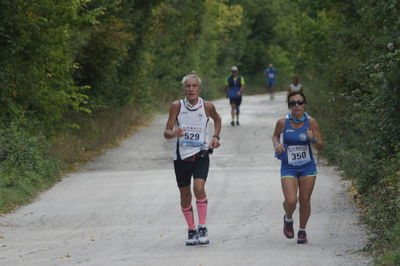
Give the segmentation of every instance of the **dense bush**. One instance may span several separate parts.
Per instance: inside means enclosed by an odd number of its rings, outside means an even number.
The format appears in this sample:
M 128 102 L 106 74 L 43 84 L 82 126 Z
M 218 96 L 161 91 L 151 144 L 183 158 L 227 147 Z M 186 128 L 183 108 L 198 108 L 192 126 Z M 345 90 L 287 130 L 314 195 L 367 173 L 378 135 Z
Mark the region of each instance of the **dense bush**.
M 46 152 L 49 148 L 49 144 L 44 137 L 32 136 L 29 132 L 25 131 L 23 125 L 19 125 L 12 123 L 5 129 L 0 129 L 0 150 L 1 154 L 0 165 L 0 210 L 7 211 L 25 202 L 30 199 L 43 189 L 47 188 L 49 184 L 49 180 L 53 182 L 58 180 L 58 161 L 54 158 L 50 157 Z
M 384 255 L 378 262 L 387 265 L 398 265 L 400 255 L 399 244 L 400 180 L 399 176 L 400 162 L 399 152 L 400 122 L 400 104 L 397 100 L 400 96 L 400 78 L 399 74 L 400 48 L 398 12 L 400 8 L 398 1 L 314 1 L 302 0 L 297 2 L 304 16 L 298 21 L 299 32 L 309 32 L 298 36 L 304 41 L 302 53 L 307 56 L 308 76 L 313 77 L 311 95 L 314 113 L 320 117 L 323 133 L 327 141 L 325 156 L 340 167 L 344 172 L 345 176 L 352 179 L 365 205 L 366 213 L 364 219 L 370 226 L 370 230 L 376 236 L 374 241 L 375 251 L 387 252 L 389 256 Z

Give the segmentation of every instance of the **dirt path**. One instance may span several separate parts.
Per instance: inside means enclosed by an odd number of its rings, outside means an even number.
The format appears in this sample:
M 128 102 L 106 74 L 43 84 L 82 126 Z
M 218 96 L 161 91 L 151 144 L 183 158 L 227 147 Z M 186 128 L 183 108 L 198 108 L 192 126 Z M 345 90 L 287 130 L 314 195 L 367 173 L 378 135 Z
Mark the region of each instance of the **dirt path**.
M 295 240 L 284 239 L 282 232 L 282 198 L 279 174 L 279 161 L 273 158 L 273 151 L 270 138 L 277 119 L 284 116 L 287 111 L 284 102 L 284 94 L 278 94 L 277 99 L 271 102 L 265 95 L 244 97 L 240 127 L 231 127 L 228 101 L 224 99 L 214 102 L 223 119 L 221 139 L 222 147 L 214 152 L 211 158 L 211 166 L 207 187 L 209 203 L 208 219 L 209 233 L 211 244 L 206 247 L 186 247 L 184 243 L 186 236 L 186 226 L 179 207 L 179 199 L 171 161 L 173 141 L 163 139 L 163 131 L 167 117 L 160 114 L 149 127 L 142 129 L 115 149 L 109 151 L 79 172 L 66 177 L 31 204 L 0 218 L 0 265 L 94 265 L 164 265 L 302 265 L 368 265 L 370 260 L 359 251 L 365 245 L 367 237 L 363 229 L 358 223 L 357 209 L 349 203 L 346 182 L 342 181 L 333 168 L 319 165 L 317 181 L 312 200 L 312 215 L 308 225 L 309 245 L 298 245 Z M 297 211 L 295 217 L 295 231 L 298 227 Z

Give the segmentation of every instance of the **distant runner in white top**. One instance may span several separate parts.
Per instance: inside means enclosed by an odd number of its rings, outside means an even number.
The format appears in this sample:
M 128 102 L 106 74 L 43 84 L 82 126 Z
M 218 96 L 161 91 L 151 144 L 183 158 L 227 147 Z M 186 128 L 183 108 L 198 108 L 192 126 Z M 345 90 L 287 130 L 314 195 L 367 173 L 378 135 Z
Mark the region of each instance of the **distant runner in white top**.
M 295 76 L 297 77 L 293 77 L 292 82 L 293 83 L 289 85 L 288 90 L 288 95 L 291 92 L 303 92 L 303 88 L 302 84 L 299 83 L 299 77 Z
M 190 74 L 183 77 L 182 84 L 186 98 L 172 103 L 170 109 L 169 116 L 164 133 L 164 137 L 168 139 L 176 138 L 176 145 L 174 149 L 174 166 L 177 184 L 180 191 L 181 208 L 188 226 L 188 238 L 185 245 L 204 245 L 209 244 L 208 233 L 206 225 L 206 218 L 208 202 L 205 190 L 205 183 L 208 175 L 209 165 L 209 153 L 212 153 L 212 149 L 220 146 L 221 118 L 217 112 L 213 103 L 205 101 L 199 97 L 201 89 L 201 79 L 196 75 Z M 194 181 L 193 190 L 196 200 L 196 204 L 199 221 L 197 229 L 195 224 L 192 203 L 191 180 L 193 176 Z M 214 134 L 208 144 L 208 123 L 210 116 L 214 122 Z

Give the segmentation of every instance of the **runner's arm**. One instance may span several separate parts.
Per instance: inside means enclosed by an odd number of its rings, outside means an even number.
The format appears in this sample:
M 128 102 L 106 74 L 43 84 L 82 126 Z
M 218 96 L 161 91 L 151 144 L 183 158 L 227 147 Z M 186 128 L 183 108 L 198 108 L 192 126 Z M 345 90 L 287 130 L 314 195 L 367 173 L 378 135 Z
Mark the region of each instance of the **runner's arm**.
M 242 94 L 242 93 L 245 88 L 245 82 L 243 77 L 241 77 L 241 83 L 240 94 Z
M 314 136 L 314 137 L 312 140 L 312 142 L 317 149 L 319 151 L 323 149 L 324 145 L 323 139 L 321 134 L 320 131 L 319 125 L 315 119 L 311 117 L 310 120 L 310 124 L 311 130 Z
M 221 126 L 221 118 L 219 114 L 217 112 L 215 107 L 213 103 L 209 102 L 206 102 L 205 104 L 207 115 L 213 119 L 214 123 L 214 134 L 211 140 L 210 141 L 209 146 L 212 148 L 218 148 L 220 145 L 220 141 L 219 143 L 220 138 Z
M 178 101 L 174 101 L 176 102 L 172 103 L 170 108 L 169 115 L 166 126 L 164 132 L 164 137 L 168 139 L 172 139 L 171 138 L 183 136 L 184 133 L 182 128 L 178 128 L 174 129 L 174 124 L 175 126 L 177 115 L 178 117 L 180 106 L 180 102 Z
M 281 119 L 277 121 L 274 132 L 272 138 L 273 145 L 275 150 L 275 152 L 282 153 L 285 151 L 283 144 L 280 143 L 280 137 L 283 131 L 285 123 L 285 119 Z

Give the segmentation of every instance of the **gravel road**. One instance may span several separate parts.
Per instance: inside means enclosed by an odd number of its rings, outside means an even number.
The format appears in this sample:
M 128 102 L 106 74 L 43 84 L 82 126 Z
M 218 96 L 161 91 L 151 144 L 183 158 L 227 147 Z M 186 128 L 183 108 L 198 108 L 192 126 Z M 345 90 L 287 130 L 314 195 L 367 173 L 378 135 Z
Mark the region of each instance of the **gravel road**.
M 172 165 L 173 140 L 164 140 L 163 135 L 167 115 L 157 115 L 149 126 L 141 129 L 118 147 L 110 150 L 77 172 L 67 176 L 50 190 L 43 193 L 32 203 L 0 218 L 0 265 L 14 266 L 19 265 L 91 265 L 95 266 L 144 265 L 219 265 L 308 265 L 371 265 L 371 259 L 362 252 L 368 237 L 358 218 L 358 211 L 349 198 L 347 182 L 342 180 L 334 168 L 319 163 L 317 180 L 312 200 L 312 214 L 307 228 L 309 245 L 297 245 L 296 239 L 288 240 L 282 235 L 282 196 L 279 173 L 279 161 L 273 158 L 271 138 L 276 121 L 287 113 L 283 93 L 279 93 L 272 102 L 266 95 L 245 96 L 241 109 L 241 127 L 230 127 L 230 108 L 226 98 L 214 102 L 223 120 L 221 139 L 221 148 L 215 150 L 212 156 L 209 176 L 206 187 L 209 202 L 208 219 L 210 246 L 185 247 L 185 239 L 187 234 L 185 222 L 179 206 L 179 196 Z M 298 227 L 298 211 L 295 212 L 295 231 Z

